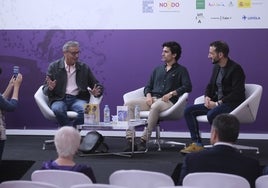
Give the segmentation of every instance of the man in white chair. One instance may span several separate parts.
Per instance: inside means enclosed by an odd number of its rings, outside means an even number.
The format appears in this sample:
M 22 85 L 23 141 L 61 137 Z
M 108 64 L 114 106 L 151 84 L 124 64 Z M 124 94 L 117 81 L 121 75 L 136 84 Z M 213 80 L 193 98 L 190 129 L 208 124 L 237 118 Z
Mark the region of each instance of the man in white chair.
M 148 122 L 147 128 L 145 128 L 143 133 L 138 144 L 138 150 L 142 151 L 146 150 L 146 142 L 151 137 L 152 131 L 156 125 L 159 117 L 159 113 L 170 108 L 178 99 L 183 93 L 187 92 L 191 92 L 192 86 L 189 74 L 187 68 L 177 63 L 181 56 L 181 46 L 177 42 L 171 41 L 163 43 L 162 48 L 162 60 L 164 64 L 157 67 L 153 71 L 147 84 L 144 89 L 144 97 L 134 99 L 128 102 L 124 105 L 128 106 L 129 110 L 129 118 L 132 119 L 134 118 L 134 109 L 135 105 L 139 105 L 141 111 L 150 111 L 147 122 Z M 131 151 L 132 145 L 131 140 L 132 136 L 131 133 L 133 132 L 127 130 L 127 134 L 126 137 L 128 141 L 127 146 L 123 151 Z
M 80 47 L 78 41 L 67 41 L 63 46 L 63 58 L 57 60 L 51 63 L 48 68 L 46 79 L 46 83 L 43 88 L 44 94 L 48 96 L 50 105 L 52 110 L 53 111 L 60 126 L 68 125 L 73 126 L 84 124 L 84 105 L 90 100 L 90 95 L 94 95 L 96 97 L 100 97 L 103 91 L 103 87 L 99 83 L 87 65 L 79 60 Z M 70 121 L 67 115 L 68 110 L 74 111 L 78 113 L 78 115 L 74 121 Z
M 241 176 L 248 180 L 251 186 L 254 187 L 255 181 L 260 174 L 261 168 L 258 160 L 245 156 L 239 152 L 236 148 L 232 146 L 237 140 L 239 134 L 240 124 L 238 120 L 234 115 L 228 114 L 219 114 L 213 121 L 211 129 L 211 136 L 210 141 L 213 147 L 199 152 L 187 154 L 182 165 L 181 170 L 179 181 L 179 184 L 181 184 L 185 176 L 190 173 L 199 172 L 215 172 L 233 174 Z
M 213 120 L 218 114 L 225 113 L 229 113 L 245 100 L 245 75 L 243 70 L 241 66 L 233 61 L 228 57 L 229 51 L 229 46 L 225 42 L 221 41 L 215 41 L 210 44 L 208 58 L 211 59 L 213 65 L 213 71 L 209 82 L 206 88 L 205 92 L 204 103 L 192 105 L 186 108 L 184 114 L 185 119 L 191 135 L 192 143 L 186 148 L 181 150 L 182 153 L 186 153 L 197 152 L 203 149 L 203 145 L 199 131 L 199 125 L 196 117 L 200 115 L 206 115 L 209 123 L 211 124 Z

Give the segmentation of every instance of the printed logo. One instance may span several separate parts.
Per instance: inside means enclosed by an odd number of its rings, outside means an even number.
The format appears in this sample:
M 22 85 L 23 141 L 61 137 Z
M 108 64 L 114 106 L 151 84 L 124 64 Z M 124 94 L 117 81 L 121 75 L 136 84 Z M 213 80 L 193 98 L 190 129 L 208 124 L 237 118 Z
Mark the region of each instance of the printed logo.
M 164 1 L 159 1 L 158 7 L 159 5 L 159 11 L 162 12 L 178 12 L 180 7 L 180 2 L 175 0 L 168 0 Z
M 196 22 L 201 24 L 205 18 L 203 14 L 204 13 L 197 13 L 196 18 L 194 18 L 198 21 Z
M 205 9 L 205 0 L 196 0 L 196 9 Z
M 238 7 L 241 8 L 251 8 L 251 0 L 238 0 Z
M 142 3 L 142 12 L 145 13 L 153 13 L 154 11 L 153 7 L 154 9 L 154 0 L 143 0 Z
M 247 20 L 249 21 L 252 20 L 261 20 L 261 17 L 259 16 L 249 16 L 243 15 L 242 18 L 242 20 L 248 21 Z

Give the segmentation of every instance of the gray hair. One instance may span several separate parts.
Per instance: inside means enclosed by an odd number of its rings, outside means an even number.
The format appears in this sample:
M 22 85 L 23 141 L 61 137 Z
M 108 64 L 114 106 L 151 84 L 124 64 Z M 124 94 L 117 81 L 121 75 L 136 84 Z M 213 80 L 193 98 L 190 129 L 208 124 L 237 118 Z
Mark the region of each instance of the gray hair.
M 68 126 L 63 126 L 57 131 L 54 137 L 54 140 L 57 152 L 59 156 L 66 157 L 75 155 L 80 145 L 81 137 L 80 133 L 74 127 Z
M 79 42 L 75 41 L 69 41 L 64 44 L 62 49 L 64 53 L 65 52 L 68 51 L 69 47 L 79 47 Z

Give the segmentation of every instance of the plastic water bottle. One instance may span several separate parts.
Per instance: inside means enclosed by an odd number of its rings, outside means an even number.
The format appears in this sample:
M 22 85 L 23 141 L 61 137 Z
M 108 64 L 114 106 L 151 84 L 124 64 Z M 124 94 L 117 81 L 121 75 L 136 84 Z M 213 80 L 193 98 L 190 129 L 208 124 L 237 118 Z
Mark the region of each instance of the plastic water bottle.
M 110 110 L 108 105 L 105 105 L 104 110 L 104 123 L 110 123 Z
M 134 114 L 134 116 L 135 120 L 141 119 L 140 118 L 140 109 L 139 105 L 135 105 Z

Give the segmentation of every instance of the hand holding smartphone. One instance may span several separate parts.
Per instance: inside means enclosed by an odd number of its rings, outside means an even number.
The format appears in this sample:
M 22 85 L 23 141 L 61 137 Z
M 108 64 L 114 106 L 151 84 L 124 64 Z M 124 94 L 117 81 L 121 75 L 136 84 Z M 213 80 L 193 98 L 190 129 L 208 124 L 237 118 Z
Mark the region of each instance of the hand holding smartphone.
M 13 76 L 16 78 L 18 76 L 19 72 L 19 66 L 14 66 L 13 69 Z

